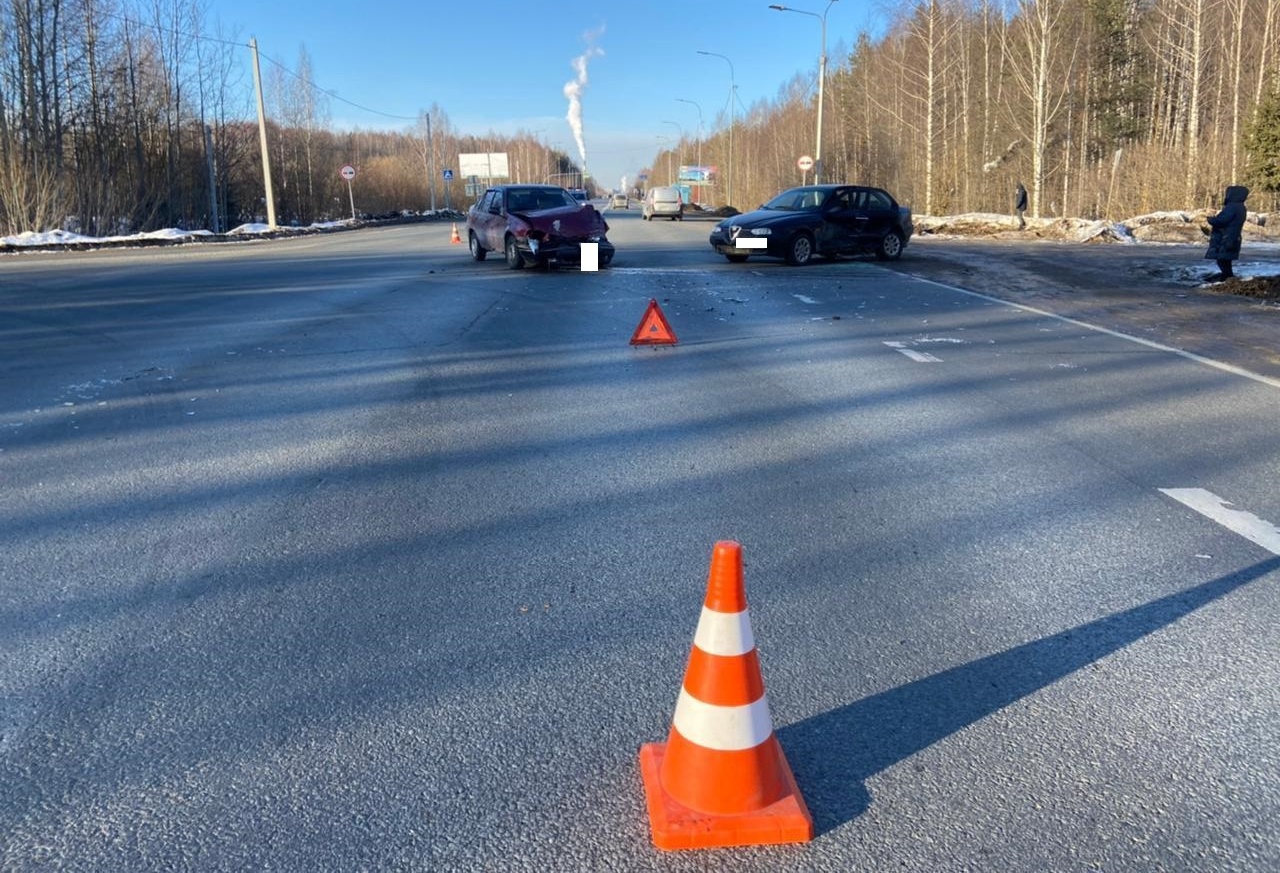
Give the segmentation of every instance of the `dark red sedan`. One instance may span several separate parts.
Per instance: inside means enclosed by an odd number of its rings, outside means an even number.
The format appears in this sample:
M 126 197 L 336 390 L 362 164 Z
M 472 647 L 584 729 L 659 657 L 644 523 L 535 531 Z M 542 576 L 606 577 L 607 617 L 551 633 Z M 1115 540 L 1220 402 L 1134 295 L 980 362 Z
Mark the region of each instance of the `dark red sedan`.
M 579 265 L 581 261 L 581 243 L 598 244 L 598 264 L 606 267 L 614 256 L 614 248 L 606 236 L 609 228 L 602 215 L 592 205 L 579 202 L 565 189 L 551 185 L 511 184 L 491 187 L 469 211 L 466 220 L 468 242 L 473 259 L 483 261 L 489 251 L 502 251 L 509 269 L 520 269 L 527 265 Z

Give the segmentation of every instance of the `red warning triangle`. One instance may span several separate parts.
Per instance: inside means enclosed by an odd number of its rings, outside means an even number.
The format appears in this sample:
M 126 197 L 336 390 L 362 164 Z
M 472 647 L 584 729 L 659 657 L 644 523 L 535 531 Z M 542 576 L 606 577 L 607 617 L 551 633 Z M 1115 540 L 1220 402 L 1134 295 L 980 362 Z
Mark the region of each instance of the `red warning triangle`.
M 629 343 L 633 345 L 668 344 L 677 344 L 676 336 L 655 299 L 651 299 L 644 315 Z

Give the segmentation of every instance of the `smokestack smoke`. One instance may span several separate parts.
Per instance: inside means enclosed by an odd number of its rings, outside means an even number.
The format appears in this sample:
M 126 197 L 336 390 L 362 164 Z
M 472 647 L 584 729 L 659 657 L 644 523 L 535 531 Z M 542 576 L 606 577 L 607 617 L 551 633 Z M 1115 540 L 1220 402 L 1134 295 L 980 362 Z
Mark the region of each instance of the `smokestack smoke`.
M 581 97 L 588 83 L 588 63 L 591 58 L 604 55 L 603 51 L 594 45 L 594 41 L 604 32 L 603 26 L 584 35 L 588 45 L 586 51 L 570 63 L 576 74 L 575 78 L 564 85 L 563 92 L 568 101 L 568 110 L 566 118 L 572 130 L 582 163 L 582 169 L 586 171 L 587 159 L 583 130 Z

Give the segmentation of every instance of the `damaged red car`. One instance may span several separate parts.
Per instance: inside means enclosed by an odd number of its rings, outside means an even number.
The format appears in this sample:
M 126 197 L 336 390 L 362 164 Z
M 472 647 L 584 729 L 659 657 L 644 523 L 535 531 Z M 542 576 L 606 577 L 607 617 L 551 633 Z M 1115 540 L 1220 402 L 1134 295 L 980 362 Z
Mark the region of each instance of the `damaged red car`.
M 509 269 L 520 269 L 528 265 L 554 266 L 561 265 L 581 265 L 581 243 L 598 244 L 598 265 L 605 266 L 611 262 L 615 250 L 606 237 L 609 228 L 603 217 L 592 205 L 578 202 L 565 188 L 549 185 L 511 184 L 491 187 L 469 210 L 466 223 L 468 243 L 472 257 L 481 262 L 490 251 L 503 253 Z

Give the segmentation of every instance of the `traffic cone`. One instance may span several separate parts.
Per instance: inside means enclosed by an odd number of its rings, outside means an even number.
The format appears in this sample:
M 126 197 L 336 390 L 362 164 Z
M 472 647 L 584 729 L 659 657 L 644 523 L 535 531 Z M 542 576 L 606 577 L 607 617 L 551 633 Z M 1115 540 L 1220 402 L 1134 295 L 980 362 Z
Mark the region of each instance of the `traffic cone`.
M 452 226 L 452 235 L 450 240 L 451 244 L 460 244 L 461 240 L 457 226 L 455 221 Z
M 645 744 L 640 751 L 640 762 L 654 844 L 664 850 L 801 842 L 812 840 L 813 824 L 773 730 L 746 602 L 740 544 L 723 540 L 714 546 L 706 596 L 667 742 Z

